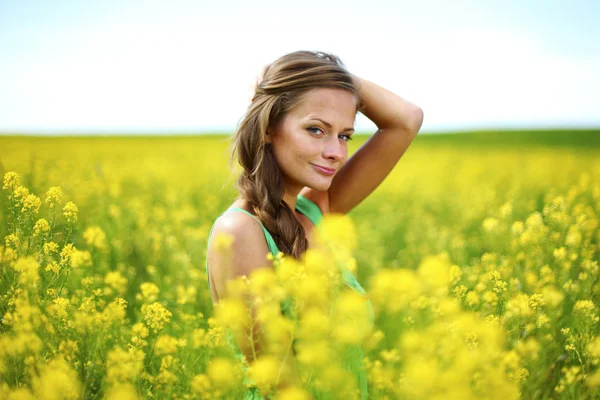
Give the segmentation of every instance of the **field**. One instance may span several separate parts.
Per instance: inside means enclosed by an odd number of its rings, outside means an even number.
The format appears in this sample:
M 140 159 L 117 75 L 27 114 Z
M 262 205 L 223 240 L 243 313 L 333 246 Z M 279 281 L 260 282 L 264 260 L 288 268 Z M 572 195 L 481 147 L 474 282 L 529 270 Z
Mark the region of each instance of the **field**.
M 229 169 L 227 136 L 130 137 L 0 137 L 0 176 L 4 177 L 0 205 L 0 399 L 151 398 L 194 399 L 241 398 L 249 378 L 263 392 L 279 398 L 354 398 L 359 384 L 342 368 L 344 351 L 357 344 L 364 348 L 369 394 L 372 399 L 490 398 L 573 399 L 600 397 L 599 275 L 600 209 L 600 131 L 527 131 L 418 136 L 384 183 L 345 217 L 326 221 L 323 236 L 335 245 L 297 263 L 281 259 L 277 275 L 257 277 L 237 286 L 238 294 L 251 290 L 263 297 L 274 353 L 293 335 L 305 341 L 299 358 L 311 375 L 302 377 L 307 386 L 275 390 L 281 373 L 275 357 L 266 355 L 248 367 L 232 356 L 226 342 L 228 329 L 239 334 L 244 309 L 239 298 L 214 311 L 208 291 L 205 272 L 206 240 L 213 221 L 237 196 L 233 186 L 238 169 Z M 327 265 L 346 264 L 366 290 L 375 312 L 373 329 L 365 330 L 365 318 L 351 294 L 333 291 L 336 276 Z M 296 328 L 270 311 L 286 295 L 294 295 L 300 320 Z M 290 286 L 281 276 L 296 269 L 307 272 Z M 309 291 L 315 282 L 330 288 L 322 300 Z M 353 152 L 367 137 L 357 135 L 350 145 Z

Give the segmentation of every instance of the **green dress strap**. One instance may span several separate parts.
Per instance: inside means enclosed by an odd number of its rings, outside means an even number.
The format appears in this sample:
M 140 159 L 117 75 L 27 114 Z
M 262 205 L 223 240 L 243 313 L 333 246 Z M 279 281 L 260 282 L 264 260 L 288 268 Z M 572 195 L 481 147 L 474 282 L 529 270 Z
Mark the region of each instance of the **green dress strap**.
M 319 224 L 323 216 L 322 212 L 317 204 L 301 195 L 297 195 L 296 209 L 304 215 L 308 217 L 315 226 Z

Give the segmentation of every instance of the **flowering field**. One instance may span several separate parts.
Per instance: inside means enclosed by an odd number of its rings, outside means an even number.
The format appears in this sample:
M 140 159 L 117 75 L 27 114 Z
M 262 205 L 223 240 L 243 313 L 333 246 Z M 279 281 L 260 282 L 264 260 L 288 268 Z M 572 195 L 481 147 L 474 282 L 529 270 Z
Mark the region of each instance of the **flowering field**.
M 485 398 L 489 399 L 538 398 L 576 399 L 600 397 L 599 275 L 600 132 L 500 132 L 486 135 L 419 136 L 384 183 L 347 216 L 328 216 L 320 228 L 318 245 L 301 260 L 274 259 L 277 268 L 231 283 L 231 298 L 213 310 L 205 274 L 206 240 L 213 221 L 237 197 L 233 186 L 238 170 L 230 171 L 226 137 L 126 137 L 50 138 L 0 137 L 0 298 L 0 399 L 193 399 L 242 398 L 248 385 L 276 399 L 358 399 L 358 381 L 344 366 L 345 353 L 357 346 L 364 349 L 370 399 Z M 250 318 L 243 297 L 250 292 L 260 300 L 258 314 L 270 347 L 250 365 L 236 358 L 226 344 L 230 334 L 241 335 Z M 289 347 L 293 339 L 298 346 L 296 355 L 303 385 L 279 386 L 283 370 L 275 355 Z M 364 296 L 340 288 L 338 264 L 351 270 L 366 290 L 375 312 L 371 328 L 363 306 Z M 293 319 L 282 317 L 279 306 L 285 299 L 292 299 Z M 215 238 L 224 253 L 230 244 L 225 236 Z M 356 136 L 350 147 L 353 151 L 365 140 Z

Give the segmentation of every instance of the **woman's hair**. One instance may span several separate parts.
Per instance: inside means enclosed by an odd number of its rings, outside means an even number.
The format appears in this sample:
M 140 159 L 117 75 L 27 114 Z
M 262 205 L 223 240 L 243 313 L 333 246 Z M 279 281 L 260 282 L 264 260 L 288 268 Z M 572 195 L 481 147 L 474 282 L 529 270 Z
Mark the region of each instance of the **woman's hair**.
M 308 242 L 303 228 L 288 205 L 283 201 L 284 185 L 282 173 L 275 159 L 271 143 L 265 142 L 267 132 L 273 132 L 285 115 L 297 105 L 307 91 L 317 88 L 341 88 L 354 94 L 358 102 L 357 112 L 363 107 L 355 81 L 337 56 L 325 52 L 297 51 L 280 57 L 265 68 L 262 79 L 255 88 L 255 95 L 245 115 L 239 123 L 232 140 L 233 144 L 232 160 L 236 157 L 243 170 L 236 184 L 241 198 L 246 200 L 256 216 L 273 237 L 280 251 L 299 259 L 308 247 Z

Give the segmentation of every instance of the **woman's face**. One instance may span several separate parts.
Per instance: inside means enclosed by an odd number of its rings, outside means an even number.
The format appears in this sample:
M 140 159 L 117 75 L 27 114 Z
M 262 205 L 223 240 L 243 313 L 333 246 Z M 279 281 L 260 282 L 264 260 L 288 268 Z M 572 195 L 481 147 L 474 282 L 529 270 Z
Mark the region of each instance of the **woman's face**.
M 343 89 L 331 88 L 317 88 L 309 91 L 304 94 L 299 104 L 287 113 L 273 133 L 267 136 L 267 141 L 272 143 L 275 158 L 283 174 L 287 191 L 296 193 L 306 186 L 321 191 L 327 191 L 335 175 L 346 162 L 348 153 L 348 138 L 353 132 L 357 106 L 356 99 L 352 93 Z M 332 173 L 323 172 L 316 167 L 322 167 L 332 169 Z

